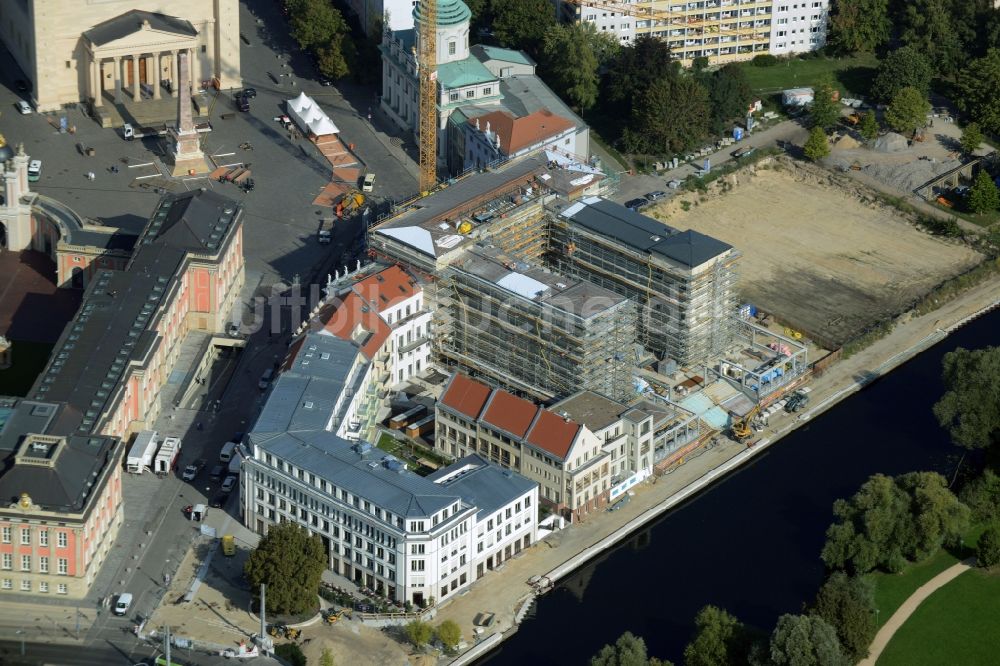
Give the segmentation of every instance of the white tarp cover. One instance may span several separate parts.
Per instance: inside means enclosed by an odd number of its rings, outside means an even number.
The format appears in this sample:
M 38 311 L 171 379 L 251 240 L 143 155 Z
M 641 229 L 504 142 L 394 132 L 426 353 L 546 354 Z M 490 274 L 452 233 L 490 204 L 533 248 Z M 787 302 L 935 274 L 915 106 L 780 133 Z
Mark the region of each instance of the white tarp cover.
M 338 128 L 314 100 L 303 92 L 299 96 L 286 102 L 288 114 L 303 132 L 319 137 L 339 133 Z
M 531 299 L 535 299 L 547 290 L 548 286 L 526 275 L 516 272 L 512 272 L 497 281 L 498 285 L 521 296 Z

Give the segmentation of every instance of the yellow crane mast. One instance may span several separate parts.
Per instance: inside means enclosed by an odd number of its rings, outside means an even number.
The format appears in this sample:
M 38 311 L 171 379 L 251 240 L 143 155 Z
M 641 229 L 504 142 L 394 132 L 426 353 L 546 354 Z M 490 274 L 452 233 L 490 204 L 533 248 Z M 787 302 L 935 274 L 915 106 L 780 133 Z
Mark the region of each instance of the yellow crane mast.
M 419 183 L 420 193 L 426 193 L 436 185 L 437 119 L 437 71 L 436 52 L 437 0 L 419 0 L 421 6 L 419 10 L 420 19 L 417 24 L 419 49 L 418 54 L 419 80 Z

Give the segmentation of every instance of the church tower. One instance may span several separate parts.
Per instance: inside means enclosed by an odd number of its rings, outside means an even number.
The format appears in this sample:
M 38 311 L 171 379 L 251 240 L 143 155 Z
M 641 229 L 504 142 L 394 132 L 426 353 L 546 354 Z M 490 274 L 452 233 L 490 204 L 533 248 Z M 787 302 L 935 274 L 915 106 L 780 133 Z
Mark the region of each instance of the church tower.
M 29 157 L 25 154 L 23 144 L 19 144 L 15 155 L 8 146 L 0 134 L 0 162 L 2 166 L 3 186 L 0 207 L 0 223 L 3 227 L 3 236 L 2 249 L 17 251 L 31 249 L 31 209 L 30 204 L 22 202 L 25 195 L 31 194 L 27 174 Z

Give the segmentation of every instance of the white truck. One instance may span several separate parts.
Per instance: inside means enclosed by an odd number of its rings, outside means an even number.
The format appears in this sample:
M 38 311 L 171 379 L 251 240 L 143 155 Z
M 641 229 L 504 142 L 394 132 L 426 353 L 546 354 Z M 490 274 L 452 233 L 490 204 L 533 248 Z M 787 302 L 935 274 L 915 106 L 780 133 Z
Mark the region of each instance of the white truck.
M 160 476 L 165 476 L 175 467 L 182 447 L 181 439 L 174 437 L 165 438 L 155 459 L 154 464 L 154 472 Z
M 233 475 L 239 475 L 241 471 L 241 467 L 243 459 L 242 453 L 238 447 L 236 448 L 228 465 L 228 474 Z
M 152 468 L 154 457 L 157 447 L 158 433 L 154 430 L 146 430 L 138 433 L 126 458 L 126 469 L 129 473 L 140 474 L 146 469 Z
M 317 232 L 317 239 L 318 243 L 323 245 L 330 244 L 332 240 L 332 231 L 334 224 L 334 219 L 330 218 L 326 218 L 321 220 L 319 228 Z

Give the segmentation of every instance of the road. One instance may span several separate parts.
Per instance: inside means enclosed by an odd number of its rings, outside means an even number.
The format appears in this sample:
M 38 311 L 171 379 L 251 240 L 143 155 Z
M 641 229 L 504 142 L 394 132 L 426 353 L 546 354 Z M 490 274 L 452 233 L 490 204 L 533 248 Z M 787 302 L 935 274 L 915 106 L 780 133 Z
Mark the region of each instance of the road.
M 721 149 L 708 157 L 713 168 L 723 165 L 733 160 L 732 152 L 739 148 L 750 146 L 761 149 L 790 144 L 794 146 L 802 145 L 808 136 L 808 131 L 796 120 L 786 120 L 760 131 L 752 133 L 749 137 L 738 143 Z M 700 171 L 704 158 L 699 158 L 698 165 L 687 163 L 679 165 L 677 169 L 665 171 L 657 175 L 638 174 L 633 176 L 623 174 L 618 192 L 612 197 L 615 201 L 624 202 L 652 191 L 665 191 L 670 197 L 678 191 L 668 188 L 666 183 L 673 179 L 682 180 Z

